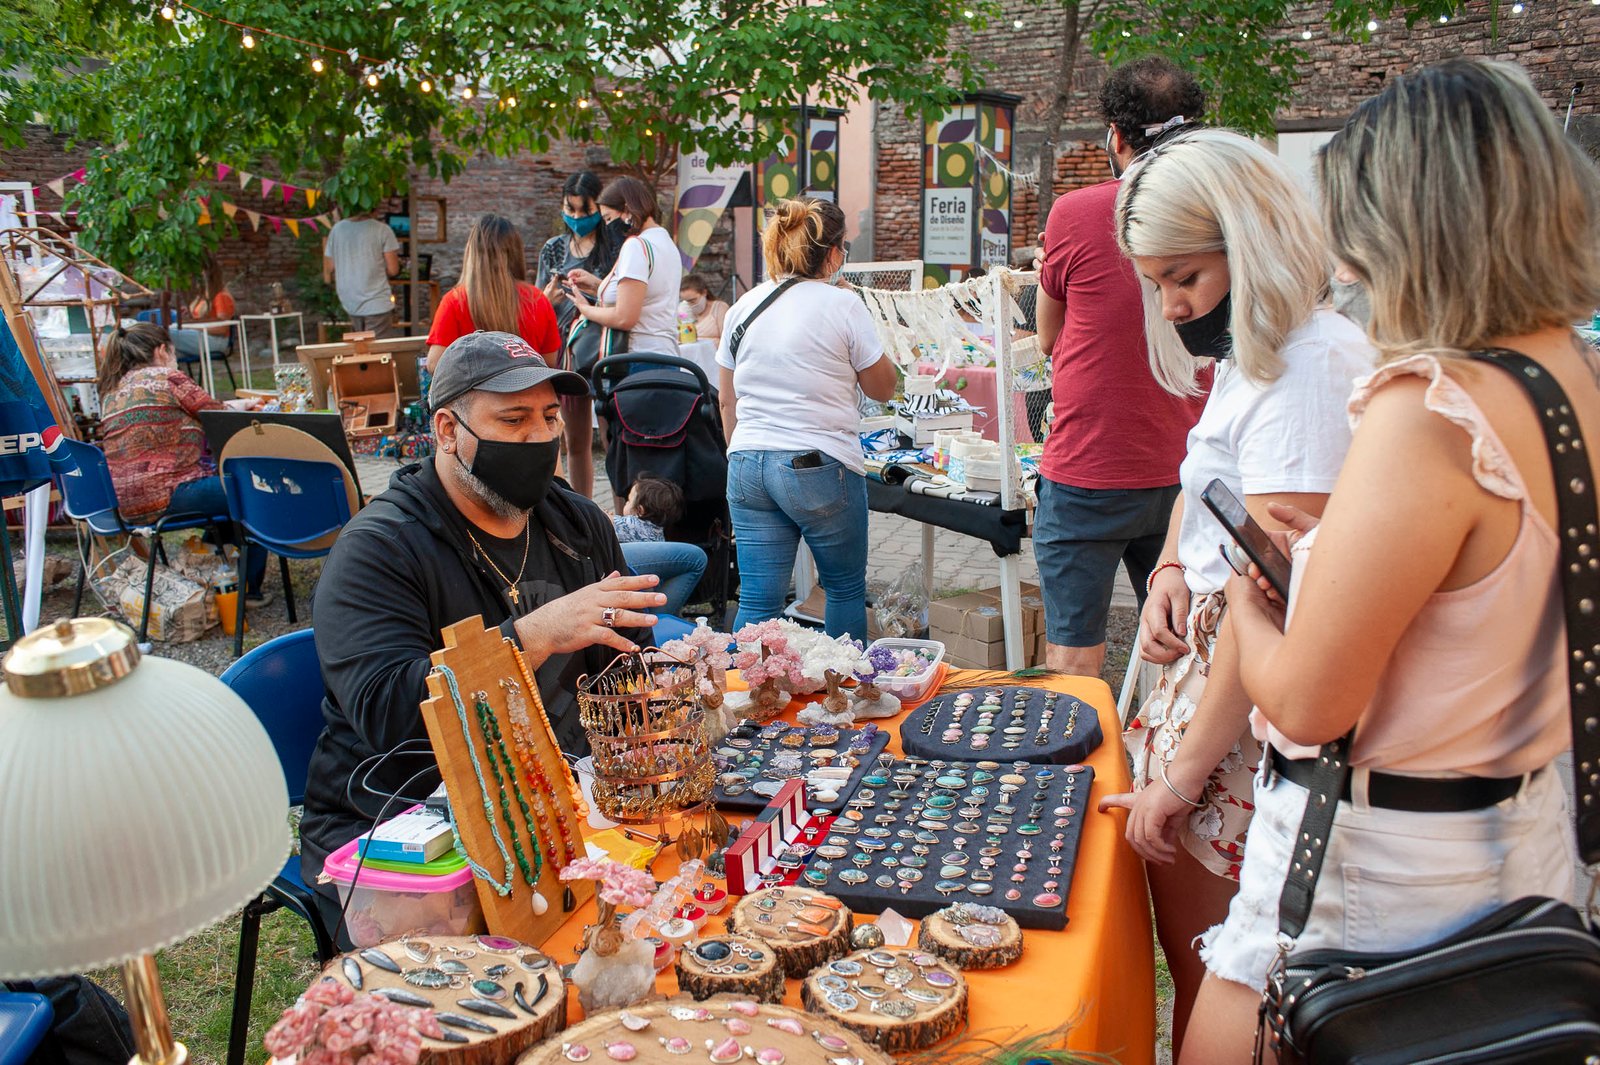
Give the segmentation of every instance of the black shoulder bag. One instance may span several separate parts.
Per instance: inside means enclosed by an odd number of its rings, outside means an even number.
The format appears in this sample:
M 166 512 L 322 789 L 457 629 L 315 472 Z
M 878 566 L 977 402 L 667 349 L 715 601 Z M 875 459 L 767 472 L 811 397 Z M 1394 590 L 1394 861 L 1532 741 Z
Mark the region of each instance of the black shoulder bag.
M 729 357 L 736 362 L 739 347 L 749 326 L 785 292 L 803 279 L 799 277 L 790 277 L 777 285 L 774 289 L 729 335 Z
M 1329 949 L 1289 953 L 1306 925 L 1339 798 L 1347 786 L 1352 732 L 1320 749 L 1291 867 L 1280 898 L 1279 959 L 1269 974 L 1258 1021 L 1256 1060 L 1269 1048 L 1284 1065 L 1415 1065 L 1535 1065 L 1595 1061 L 1600 1052 L 1600 939 L 1579 911 L 1559 900 L 1530 896 L 1507 905 L 1444 940 L 1404 953 L 1360 953 Z M 1577 846 L 1585 865 L 1600 863 L 1600 620 L 1600 544 L 1589 454 L 1566 395 L 1554 378 L 1529 357 L 1504 349 L 1472 355 L 1511 374 L 1532 397 L 1544 429 L 1557 489 L 1573 740 Z

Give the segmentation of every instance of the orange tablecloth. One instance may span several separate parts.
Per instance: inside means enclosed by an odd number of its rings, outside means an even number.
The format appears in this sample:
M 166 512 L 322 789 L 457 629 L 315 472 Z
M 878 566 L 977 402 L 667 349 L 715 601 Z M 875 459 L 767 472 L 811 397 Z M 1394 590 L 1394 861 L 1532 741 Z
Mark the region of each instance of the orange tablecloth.
M 1128 790 L 1130 782 L 1111 691 L 1103 681 L 1080 676 L 1040 681 L 1040 685 L 1081 699 L 1098 709 L 1105 742 L 1086 762 L 1096 770 L 1068 900 L 1068 926 L 1060 932 L 1024 930 L 1024 954 L 1016 964 L 997 970 L 968 973 L 970 994 L 969 1041 L 1012 1042 L 1021 1034 L 1045 1032 L 1073 1021 L 1068 1048 L 1103 1053 L 1126 1065 L 1149 1065 L 1153 1062 L 1155 1034 L 1153 952 L 1149 906 L 1142 865 L 1122 839 L 1121 819 L 1094 809 L 1101 796 Z M 572 959 L 584 928 L 596 918 L 592 902 L 579 909 L 543 947 L 560 962 Z M 658 878 L 669 878 L 679 864 L 671 848 L 652 867 Z M 899 717 L 878 722 L 891 735 L 890 750 L 900 754 Z M 657 989 L 668 996 L 679 991 L 670 967 L 657 978 Z M 799 1008 L 799 981 L 790 980 L 784 1002 Z M 583 1014 L 574 989 L 568 1006 L 574 1024 Z M 802 704 L 796 703 L 782 716 L 791 721 Z M 875 914 L 857 914 L 857 924 L 873 921 Z M 706 926 L 720 930 L 720 916 Z

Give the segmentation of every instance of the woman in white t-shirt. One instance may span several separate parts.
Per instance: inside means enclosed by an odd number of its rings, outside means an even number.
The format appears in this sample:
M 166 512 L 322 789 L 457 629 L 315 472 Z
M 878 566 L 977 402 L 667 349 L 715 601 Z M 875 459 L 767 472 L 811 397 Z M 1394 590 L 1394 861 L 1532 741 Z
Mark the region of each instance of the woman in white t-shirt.
M 1376 355 L 1360 329 L 1328 306 L 1330 264 L 1315 210 L 1292 173 L 1276 157 L 1245 137 L 1224 130 L 1198 130 L 1156 146 L 1123 179 L 1114 215 L 1118 241 L 1144 280 L 1146 329 L 1153 372 L 1175 394 L 1198 394 L 1197 372 L 1214 364 L 1212 386 L 1179 472 L 1183 493 L 1173 511 L 1162 559 L 1152 573 L 1142 615 L 1141 654 L 1162 667 L 1161 678 L 1124 736 L 1134 761 L 1134 793 L 1106 798 L 1100 806 L 1128 808 L 1127 839 L 1146 861 L 1158 932 L 1174 979 L 1173 1051 L 1177 1054 L 1205 969 L 1192 940 L 1224 917 L 1237 888 L 1261 747 L 1252 735 L 1230 630 L 1221 625 L 1229 566 L 1218 550 L 1232 538 L 1199 498 L 1212 479 L 1220 479 L 1263 527 L 1282 528 L 1267 513 L 1268 503 L 1285 503 L 1319 515 L 1342 465 L 1351 436 L 1344 410 L 1355 379 L 1372 370 Z
M 738 627 L 780 615 L 801 537 L 812 550 L 826 598 L 825 627 L 830 636 L 848 634 L 866 641 L 867 501 L 856 402 L 858 389 L 877 401 L 890 398 L 898 380 L 861 298 L 832 282 L 845 263 L 845 217 L 837 205 L 807 198 L 781 202 L 763 232 L 763 256 L 769 280 L 751 290 L 729 310 L 716 358 L 720 369 L 720 406 L 729 448 L 728 497 L 740 568 Z
M 615 266 L 603 280 L 579 268 L 569 272 L 569 291 L 576 290 L 578 312 L 595 325 L 628 333 L 628 351 L 678 355 L 678 304 L 683 261 L 668 231 L 658 223 L 659 207 L 653 190 L 638 178 L 622 177 L 609 182 L 596 201 L 598 209 L 620 246 Z

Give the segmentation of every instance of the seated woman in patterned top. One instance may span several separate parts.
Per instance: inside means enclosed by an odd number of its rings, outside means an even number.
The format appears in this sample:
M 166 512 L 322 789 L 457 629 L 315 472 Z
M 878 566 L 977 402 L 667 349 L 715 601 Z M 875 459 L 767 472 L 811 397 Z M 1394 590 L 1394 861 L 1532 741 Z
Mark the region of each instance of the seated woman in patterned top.
M 99 379 L 102 442 L 123 517 L 131 523 L 152 523 L 165 512 L 224 515 L 228 512 L 225 494 L 213 460 L 206 454 L 204 436 L 196 417 L 199 411 L 223 407 L 176 367 L 176 352 L 167 329 L 152 323 L 140 323 L 116 330 L 109 339 Z M 249 606 L 261 605 L 270 600 L 261 591 L 267 552 L 253 548 L 247 561 L 246 595 Z

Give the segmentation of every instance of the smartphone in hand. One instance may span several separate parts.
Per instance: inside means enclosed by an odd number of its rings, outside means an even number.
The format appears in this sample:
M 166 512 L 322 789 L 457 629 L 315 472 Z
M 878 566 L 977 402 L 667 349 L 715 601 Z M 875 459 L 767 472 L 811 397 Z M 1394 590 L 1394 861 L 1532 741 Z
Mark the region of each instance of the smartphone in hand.
M 1291 565 L 1266 532 L 1249 514 L 1242 501 L 1219 479 L 1213 479 L 1201 493 L 1202 501 L 1253 563 L 1259 568 L 1281 600 L 1288 602 Z

